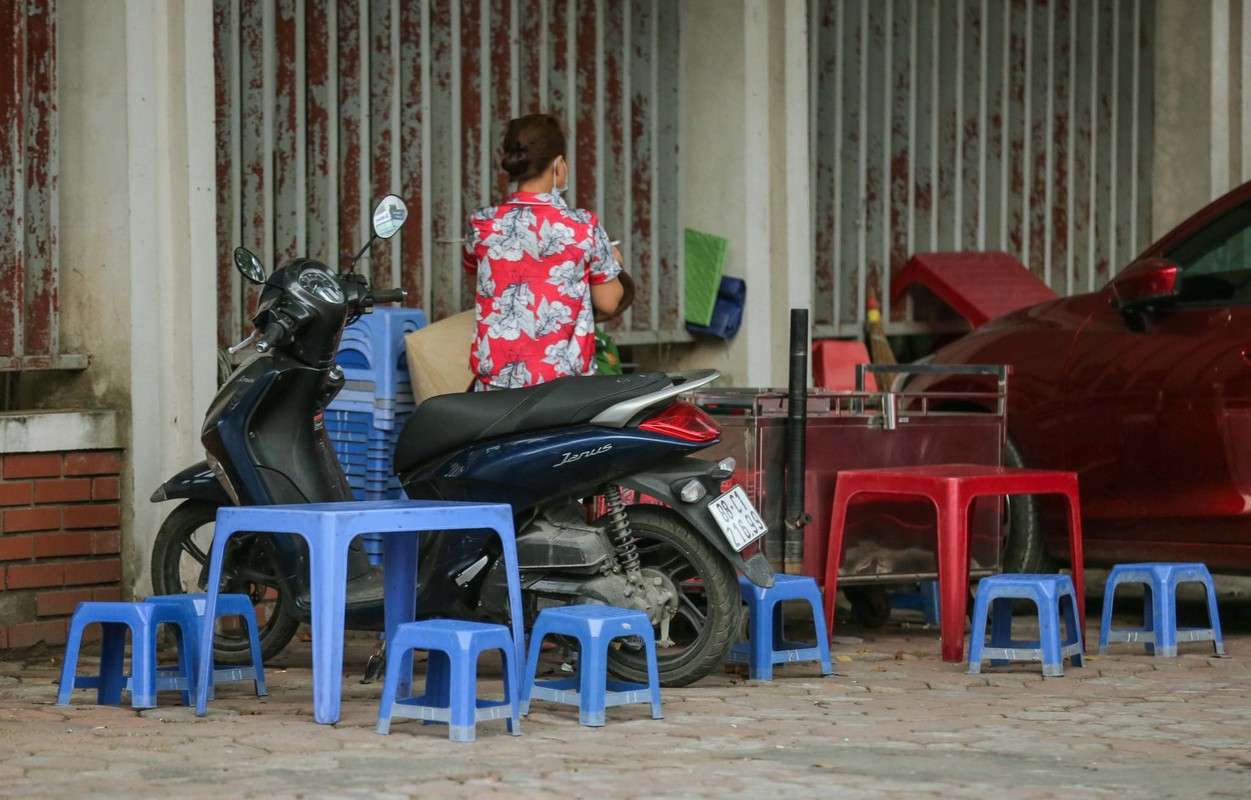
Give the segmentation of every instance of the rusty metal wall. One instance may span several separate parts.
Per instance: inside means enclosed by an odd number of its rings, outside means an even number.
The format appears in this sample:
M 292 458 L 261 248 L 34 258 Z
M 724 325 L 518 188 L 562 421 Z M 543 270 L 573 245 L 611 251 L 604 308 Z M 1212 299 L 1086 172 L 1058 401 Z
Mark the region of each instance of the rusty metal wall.
M 889 280 L 915 251 L 1002 250 L 1014 254 L 1061 295 L 1094 290 L 1145 246 L 1150 232 L 1153 81 L 1154 0 L 809 0 L 810 22 L 815 336 L 858 335 L 862 328 L 867 289 L 888 301 Z M 933 329 L 912 308 L 885 308 L 889 331 L 903 332 Z
M 56 79 L 56 0 L 0 0 L 0 247 L 0 372 L 86 366 L 84 357 L 60 354 L 57 298 L 59 269 L 57 188 L 59 172 Z
M 365 267 L 377 287 L 403 286 L 410 292 L 409 305 L 423 306 L 437 319 L 470 306 L 473 286 L 464 276 L 459 253 L 467 216 L 472 207 L 501 200 L 508 189 L 495 163 L 503 126 L 512 116 L 546 110 L 563 119 L 571 146 L 572 184 L 569 201 L 599 212 L 638 285 L 638 299 L 627 318 L 616 323 L 618 342 L 681 339 L 678 201 L 678 8 L 663 0 L 214 0 L 217 125 L 219 340 L 227 344 L 243 337 L 256 292 L 237 278 L 228 255 L 238 243 L 250 247 L 271 266 L 296 255 L 310 255 L 340 266 L 366 239 L 372 202 L 392 190 L 409 202 L 411 220 L 395 241 L 376 244 Z

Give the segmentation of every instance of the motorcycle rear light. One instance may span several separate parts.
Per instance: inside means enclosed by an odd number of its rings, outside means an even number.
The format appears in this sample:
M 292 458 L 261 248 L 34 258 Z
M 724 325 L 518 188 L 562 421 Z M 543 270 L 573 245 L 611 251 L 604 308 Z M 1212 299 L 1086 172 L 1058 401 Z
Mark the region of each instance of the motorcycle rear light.
M 699 501 L 707 494 L 707 490 L 701 482 L 696 479 L 692 479 L 680 490 L 679 495 L 680 499 L 687 503 L 694 503 Z
M 712 418 L 701 409 L 690 403 L 679 401 L 644 420 L 638 427 L 642 430 L 698 443 L 714 441 L 720 434 L 720 430 Z

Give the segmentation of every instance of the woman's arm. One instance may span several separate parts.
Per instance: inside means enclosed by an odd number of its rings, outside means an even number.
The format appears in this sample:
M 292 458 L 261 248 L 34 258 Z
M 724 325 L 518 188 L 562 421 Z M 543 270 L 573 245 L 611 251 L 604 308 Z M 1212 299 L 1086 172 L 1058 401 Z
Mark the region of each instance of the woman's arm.
M 624 289 L 621 281 L 617 277 L 603 283 L 590 285 L 590 289 L 592 305 L 595 310 L 611 316 L 616 312 L 624 294 Z
M 590 289 L 592 304 L 594 310 L 611 317 L 616 315 L 626 291 L 623 283 L 617 276 L 612 279 L 598 284 L 591 283 Z M 612 256 L 619 268 L 623 263 L 623 258 L 619 249 L 615 244 L 611 246 Z M 624 272 L 619 269 L 618 274 Z

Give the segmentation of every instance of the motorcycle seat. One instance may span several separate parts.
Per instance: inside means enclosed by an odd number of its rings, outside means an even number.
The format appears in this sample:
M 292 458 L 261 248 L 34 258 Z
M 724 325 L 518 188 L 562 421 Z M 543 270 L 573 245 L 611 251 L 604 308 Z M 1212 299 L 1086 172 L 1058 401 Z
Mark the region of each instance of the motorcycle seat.
M 527 388 L 441 395 L 427 399 L 414 410 L 398 437 L 393 459 L 393 470 L 399 473 L 437 456 L 474 442 L 507 435 L 586 422 L 613 405 L 663 389 L 673 382 L 665 373 L 643 373 L 620 376 L 600 376 L 563 378 Z

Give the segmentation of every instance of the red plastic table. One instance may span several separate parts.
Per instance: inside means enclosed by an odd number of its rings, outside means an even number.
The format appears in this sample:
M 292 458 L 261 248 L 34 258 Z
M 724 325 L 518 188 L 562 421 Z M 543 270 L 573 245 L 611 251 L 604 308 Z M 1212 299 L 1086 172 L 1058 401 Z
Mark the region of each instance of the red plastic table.
M 938 540 L 937 557 L 940 592 L 940 614 L 943 660 L 949 662 L 963 661 L 964 627 L 968 598 L 969 570 L 967 521 L 972 500 L 981 496 L 1056 494 L 1064 496 L 1068 503 L 1072 578 L 1076 592 L 1078 620 L 1084 635 L 1085 613 L 1082 543 L 1077 480 L 1074 472 L 958 464 L 840 471 L 836 480 L 825 573 L 824 596 L 826 620 L 832 631 L 837 580 L 842 557 L 842 544 L 847 508 L 856 494 L 920 496 L 930 499 L 936 507 Z

